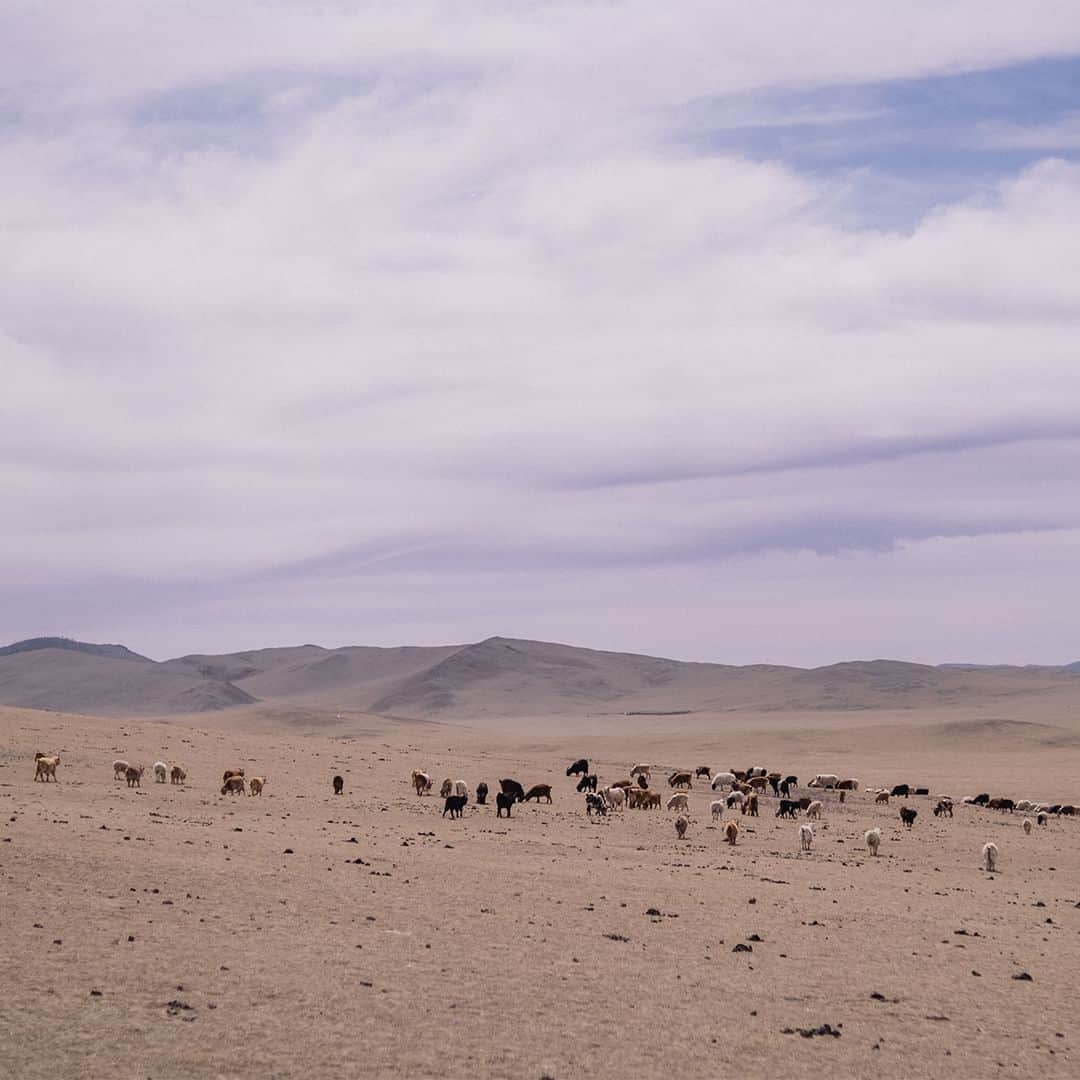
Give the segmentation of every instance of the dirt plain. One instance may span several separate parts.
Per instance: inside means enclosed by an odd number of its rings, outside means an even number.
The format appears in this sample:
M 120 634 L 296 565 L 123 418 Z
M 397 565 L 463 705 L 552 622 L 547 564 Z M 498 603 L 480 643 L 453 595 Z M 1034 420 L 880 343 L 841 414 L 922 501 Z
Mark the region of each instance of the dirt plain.
M 841 805 L 830 792 L 812 853 L 800 854 L 795 823 L 776 820 L 770 798 L 729 848 L 707 813 L 712 794 L 702 780 L 690 793 L 690 832 L 678 842 L 671 812 L 628 812 L 590 821 L 564 769 L 584 755 L 604 782 L 622 777 L 635 759 L 666 767 L 763 765 L 807 779 L 819 770 L 859 777 L 864 788 L 911 781 L 957 798 L 975 791 L 1075 803 L 1080 723 L 1072 712 L 1027 706 L 1012 714 L 974 709 L 517 719 L 480 728 L 282 707 L 252 707 L 167 720 L 93 718 L 9 707 L 0 714 L 0 1077 L 296 1077 L 366 1076 L 563 1078 L 586 1073 L 619 1075 L 912 1077 L 1079 1076 L 1076 982 L 1080 969 L 1080 820 L 1056 819 L 1025 837 L 1023 816 L 958 805 L 954 820 L 933 818 L 933 799 L 911 798 L 920 814 L 911 832 L 901 827 L 897 800 L 880 807 L 863 790 Z M 408 784 L 413 767 L 475 785 L 505 777 L 554 785 L 554 804 L 517 806 L 510 821 L 471 803 L 460 822 L 441 817 L 441 799 L 416 797 Z M 261 798 L 220 796 L 221 770 L 238 765 L 269 780 Z M 34 783 L 33 754 L 61 753 L 57 784 Z M 148 766 L 140 790 L 112 778 L 116 757 Z M 159 759 L 188 769 L 186 785 L 155 784 L 150 766 Z M 988 839 L 1001 849 L 998 873 L 983 871 L 979 852 Z M 880 858 L 869 857 L 862 836 L 874 824 L 884 831 Z M 336 772 L 346 779 L 342 797 L 330 792 Z M 827 1025 L 838 1035 L 799 1033 Z

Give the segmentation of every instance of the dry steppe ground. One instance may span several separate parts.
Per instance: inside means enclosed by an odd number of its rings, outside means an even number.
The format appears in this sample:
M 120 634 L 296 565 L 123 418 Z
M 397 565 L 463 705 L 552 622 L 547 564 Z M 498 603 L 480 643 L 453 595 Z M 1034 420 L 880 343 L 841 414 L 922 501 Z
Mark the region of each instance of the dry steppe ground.
M 843 806 L 830 794 L 812 853 L 799 854 L 796 824 L 775 820 L 771 798 L 730 849 L 708 817 L 709 790 L 695 784 L 687 840 L 677 842 L 671 812 L 629 812 L 589 821 L 564 768 L 584 754 L 607 781 L 641 758 L 663 766 L 762 764 L 807 778 L 818 770 L 858 776 L 866 787 L 911 780 L 959 798 L 970 791 L 1076 801 L 1077 724 L 1045 716 L 988 719 L 976 711 L 781 714 L 517 721 L 487 729 L 256 707 L 166 721 L 102 719 L 0 708 L 0 1077 L 515 1077 L 629 1076 L 1062 1077 L 1079 1076 L 1076 982 L 1080 971 L 1080 821 L 1061 819 L 1025 837 L 1021 818 L 958 805 L 955 820 L 936 820 L 924 798 L 913 831 L 901 828 L 896 800 L 882 808 L 862 791 Z M 471 804 L 460 822 L 441 818 L 441 799 L 415 797 L 407 780 L 416 766 L 475 785 L 508 776 L 555 785 L 554 805 L 518 806 L 509 822 Z M 261 798 L 219 796 L 222 769 L 238 765 L 269 778 Z M 112 779 L 111 761 L 117 756 L 149 766 L 141 791 Z M 190 779 L 183 787 L 154 784 L 149 767 L 156 759 L 184 764 Z M 62 754 L 57 785 L 33 783 L 36 750 Z M 980 850 L 988 839 L 1001 849 L 999 873 L 981 870 Z M 868 857 L 861 837 L 874 824 L 885 834 L 879 859 Z M 841 1034 L 804 1037 L 796 1030 L 825 1024 Z M 334 773 L 345 776 L 344 796 L 330 793 Z

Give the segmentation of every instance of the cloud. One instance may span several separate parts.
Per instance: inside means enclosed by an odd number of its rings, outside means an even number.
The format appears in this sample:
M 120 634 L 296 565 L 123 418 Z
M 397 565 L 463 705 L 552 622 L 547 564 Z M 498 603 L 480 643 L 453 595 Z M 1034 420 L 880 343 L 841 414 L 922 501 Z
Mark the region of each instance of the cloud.
M 805 95 L 804 127 L 847 123 L 854 114 L 819 113 L 813 88 L 930 77 L 1080 49 L 1080 17 L 1072 5 L 1043 4 L 1042 17 L 979 4 L 786 7 L 786 18 L 750 19 L 735 5 L 690 5 L 678 21 L 646 4 L 495 6 L 452 12 L 442 5 L 189 5 L 148 15 L 145 6 L 111 2 L 74 11 L 47 3 L 21 7 L 0 47 L 8 86 L 0 103 L 0 200 L 6 252 L 0 267 L 0 493 L 5 513 L 1 634 L 59 631 L 111 636 L 102 609 L 133 635 L 170 649 L 305 638 L 438 640 L 531 631 L 627 646 L 626 619 L 642 628 L 637 648 L 682 653 L 710 615 L 665 600 L 664 575 L 692 607 L 694 575 L 722 579 L 795 654 L 801 648 L 771 581 L 777 567 L 799 565 L 803 602 L 827 604 L 845 567 L 866 578 L 962 544 L 973 559 L 1004 541 L 1040 546 L 1079 527 L 1076 498 L 1060 478 L 1077 453 L 1076 283 L 1080 275 L 1080 167 L 1054 158 L 1025 165 L 935 206 L 903 230 L 855 211 L 865 190 L 860 173 L 809 170 L 797 159 L 688 140 L 706 103 L 724 105 L 733 128 Z M 938 606 L 941 578 L 930 573 L 920 597 Z M 181 624 L 169 634 L 154 626 L 164 611 Z M 81 35 L 92 18 L 98 27 L 93 51 Z

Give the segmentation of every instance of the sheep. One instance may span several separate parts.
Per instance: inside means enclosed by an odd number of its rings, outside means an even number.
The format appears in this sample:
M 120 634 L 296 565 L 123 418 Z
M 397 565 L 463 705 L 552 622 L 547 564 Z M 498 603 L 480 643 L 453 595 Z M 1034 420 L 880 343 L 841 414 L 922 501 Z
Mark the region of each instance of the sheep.
M 453 794 L 445 797 L 444 809 L 441 816 L 445 817 L 447 812 L 450 812 L 451 819 L 456 817 L 461 818 L 463 813 L 463 809 L 467 802 L 467 796 Z
M 716 791 L 724 787 L 730 787 L 735 783 L 736 779 L 735 775 L 730 772 L 718 772 L 713 777 L 711 784 L 712 790 Z
M 763 793 L 768 786 L 768 778 L 764 776 L 754 776 L 749 779 L 748 783 L 752 790 L 761 793 Z
M 245 793 L 245 779 L 243 776 L 233 775 L 226 780 L 221 789 L 221 795 L 230 794 L 235 795 Z
M 685 771 L 677 771 L 671 775 L 668 779 L 669 786 L 673 788 L 680 787 L 692 788 L 692 773 Z
M 460 780 L 456 780 L 453 785 L 453 794 L 456 796 L 463 796 L 468 798 L 470 793 L 466 784 Z
M 637 763 L 630 770 L 630 776 L 633 777 L 640 774 L 649 777 L 651 774 L 652 765 L 648 763 Z
M 539 784 L 531 787 L 526 794 L 523 801 L 527 802 L 534 798 L 539 803 L 541 799 L 545 799 L 550 804 L 552 801 L 551 791 L 552 791 L 551 785 L 543 784 Z
M 647 796 L 647 791 L 639 788 L 626 789 L 627 805 L 629 809 L 640 809 L 644 807 Z
M 823 804 L 820 800 L 815 800 L 810 802 L 806 809 L 806 814 L 808 819 L 819 820 L 821 819 Z
M 489 790 L 486 782 L 481 782 L 477 785 L 476 794 L 476 801 L 478 805 L 486 805 L 487 796 Z
M 726 798 L 726 805 L 728 809 L 738 807 L 741 811 L 745 796 L 740 791 L 736 791 L 729 794 Z
M 450 778 L 446 778 L 442 783 L 440 789 L 440 797 L 444 798 L 444 799 L 453 794 L 453 782 Z
M 789 817 L 793 819 L 797 817 L 799 806 L 797 801 L 786 799 L 781 799 L 778 807 L 774 816 L 779 817 Z
M 867 848 L 871 855 L 876 857 L 879 853 L 879 848 L 882 836 L 880 828 L 873 828 L 866 832 L 864 838 Z
M 947 816 L 951 818 L 955 815 L 952 800 L 948 798 L 943 798 L 938 800 L 934 808 L 933 812 L 936 817 Z
M 851 778 L 838 781 L 835 786 L 837 790 L 851 791 L 855 791 L 859 790 L 860 783 L 859 779 Z
M 234 777 L 244 777 L 246 771 L 242 768 L 237 769 L 226 769 L 223 774 L 223 784 L 227 784 L 230 779 Z
M 839 777 L 835 774 L 818 774 L 808 783 L 807 787 L 816 788 L 831 789 L 836 787 L 839 781 Z
M 1048 818 L 1046 813 L 1039 813 L 1036 818 L 1036 821 L 1039 826 L 1046 826 Z
M 900 817 L 904 825 L 909 829 L 911 829 L 917 816 L 918 811 L 912 808 L 904 807 L 900 807 Z
M 612 809 L 623 809 L 626 798 L 626 791 L 622 788 L 610 786 L 602 790 L 601 794 L 608 807 Z
M 501 792 L 511 797 L 516 801 L 524 801 L 525 793 L 523 786 L 517 781 L 513 779 L 503 779 L 499 780 Z
M 180 765 L 173 765 L 170 771 L 170 781 L 173 785 L 186 783 L 187 773 Z
M 875 797 L 875 804 L 888 804 L 890 797 L 890 793 L 886 790 L 883 789 L 878 791 Z
M 153 770 L 156 783 L 166 783 L 168 772 L 168 766 L 166 762 L 159 761 L 154 763 Z
M 425 794 L 430 794 L 433 784 L 431 779 L 428 774 L 418 769 L 414 769 L 411 774 L 411 782 L 418 796 L 422 796 Z
M 590 791 L 595 792 L 597 789 L 598 779 L 597 774 L 583 775 L 576 786 L 578 792 Z
M 249 782 L 249 796 L 261 796 L 263 787 L 266 782 L 266 777 L 252 777 Z
M 725 807 L 724 800 L 715 800 L 710 803 L 710 809 L 712 818 L 714 822 L 722 818 L 724 809 Z
M 516 799 L 513 795 L 500 791 L 496 795 L 497 817 L 502 817 L 505 809 L 505 817 L 511 817 L 511 809 Z
M 613 788 L 618 788 L 628 790 L 635 786 L 633 780 L 625 778 L 612 782 L 609 786 Z
M 803 824 L 799 826 L 799 837 L 801 850 L 804 852 L 810 852 L 814 837 L 814 829 L 808 824 Z
M 587 774 L 589 765 L 587 759 L 579 759 L 569 766 L 566 771 L 566 776 L 570 777 L 577 774 Z
M 739 826 L 737 821 L 732 820 L 727 822 L 724 828 L 724 835 L 727 843 L 734 846 L 736 843 L 739 832 Z
M 747 778 L 758 777 L 766 777 L 768 772 L 766 768 L 762 766 L 758 766 L 752 767 L 747 771 Z
M 688 800 L 686 794 L 681 792 L 672 795 L 667 801 L 666 806 L 666 810 L 679 810 L 684 812 L 688 812 Z
M 113 762 L 114 775 L 114 779 L 123 779 L 129 766 L 129 762 L 121 759 L 118 759 Z
M 1026 800 L 1018 800 L 1015 804 L 1015 810 L 1023 812 L 1030 812 L 1035 810 L 1036 805 L 1033 801 L 1024 799 Z
M 1033 823 L 1029 818 L 1025 818 L 1022 823 L 1022 827 L 1026 835 L 1030 835 L 1033 827 Z
M 995 871 L 998 855 L 998 847 L 992 842 L 987 842 L 982 849 L 982 855 L 985 868 L 989 873 Z
M 56 770 L 61 760 L 58 755 L 51 756 L 47 756 L 38 752 L 35 756 L 35 781 L 40 780 L 47 783 L 50 776 L 54 782 L 57 782 Z
M 675 827 L 679 841 L 684 838 L 689 822 L 685 817 L 681 816 L 675 820 Z
M 141 779 L 145 771 L 143 766 L 135 767 L 129 765 L 125 772 L 125 777 L 128 787 L 141 787 Z
M 645 809 L 660 809 L 662 802 L 662 798 L 660 792 L 646 792 Z
M 757 794 L 748 796 L 742 807 L 742 812 L 752 817 L 757 817 L 759 807 Z
M 607 812 L 607 806 L 602 796 L 591 793 L 586 793 L 586 805 L 587 815 L 591 817 L 594 809 L 599 816 L 606 816 Z
M 343 791 L 344 781 L 343 777 L 339 775 L 335 775 L 333 778 L 333 790 L 335 795 L 341 795 Z
M 905 783 L 896 785 L 891 789 L 891 795 L 895 797 L 901 797 L 906 798 L 910 796 L 911 790 L 910 785 Z

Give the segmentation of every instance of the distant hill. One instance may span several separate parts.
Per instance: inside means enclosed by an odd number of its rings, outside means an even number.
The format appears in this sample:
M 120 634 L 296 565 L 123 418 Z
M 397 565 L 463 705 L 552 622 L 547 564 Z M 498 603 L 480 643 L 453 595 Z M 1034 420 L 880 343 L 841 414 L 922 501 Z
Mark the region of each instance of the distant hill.
M 194 654 L 157 663 L 121 645 L 96 645 L 59 638 L 35 638 L 0 649 L 0 704 L 115 716 L 186 714 L 262 702 L 289 708 L 353 710 L 393 717 L 460 721 L 548 716 L 699 713 L 888 709 L 932 709 L 1057 695 L 1080 704 L 1080 662 L 1060 668 L 948 665 L 932 666 L 887 660 L 853 661 L 812 669 L 769 665 L 736 666 L 682 661 L 541 642 L 495 637 L 478 643 L 432 647 L 379 648 L 356 646 L 333 649 L 307 645 L 223 654 Z

